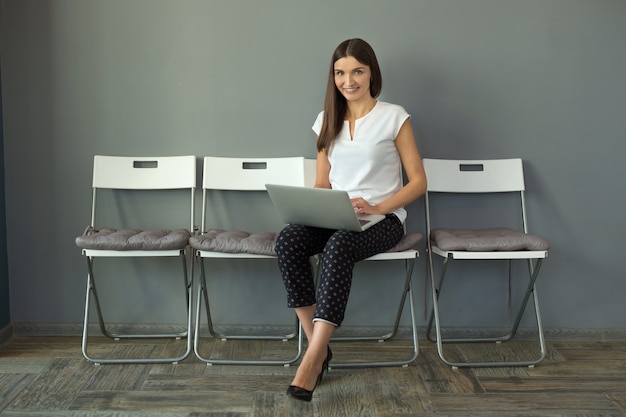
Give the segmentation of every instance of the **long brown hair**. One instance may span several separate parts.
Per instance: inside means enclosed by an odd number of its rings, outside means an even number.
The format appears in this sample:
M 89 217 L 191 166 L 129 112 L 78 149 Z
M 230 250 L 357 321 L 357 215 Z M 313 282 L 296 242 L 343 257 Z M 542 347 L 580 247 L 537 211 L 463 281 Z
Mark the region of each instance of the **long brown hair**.
M 370 94 L 374 99 L 380 94 L 382 86 L 382 76 L 376 56 L 372 48 L 368 43 L 361 39 L 356 38 L 344 41 L 338 45 L 333 54 L 331 59 L 326 91 L 324 106 L 324 115 L 321 129 L 317 141 L 317 148 L 318 152 L 324 151 L 328 152 L 332 143 L 336 139 L 342 128 L 347 109 L 346 99 L 336 87 L 334 79 L 334 63 L 338 60 L 349 56 L 353 57 L 363 64 L 369 66 L 372 76 L 370 83 Z

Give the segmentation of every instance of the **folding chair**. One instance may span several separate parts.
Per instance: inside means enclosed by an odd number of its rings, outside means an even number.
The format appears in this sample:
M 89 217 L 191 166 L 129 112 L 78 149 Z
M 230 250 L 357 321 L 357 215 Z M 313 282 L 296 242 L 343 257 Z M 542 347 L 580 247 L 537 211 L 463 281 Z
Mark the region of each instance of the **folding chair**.
M 194 220 L 194 202 L 196 182 L 196 156 L 146 157 L 124 157 L 95 155 L 93 166 L 93 182 L 91 223 L 82 236 L 77 237 L 76 241 L 87 261 L 88 270 L 82 345 L 82 352 L 86 359 L 97 364 L 114 363 L 176 363 L 188 357 L 191 352 L 192 311 L 191 306 L 192 282 L 188 276 L 186 251 Z M 182 268 L 182 282 L 184 286 L 184 297 L 179 298 L 186 316 L 186 326 L 173 333 L 153 334 L 138 334 L 116 333 L 105 323 L 100 299 L 96 290 L 94 263 L 96 258 L 157 258 L 178 258 Z M 144 357 L 95 358 L 88 353 L 91 301 L 92 297 L 97 315 L 100 329 L 103 335 L 116 340 L 125 339 L 166 338 L 181 339 L 186 337 L 186 350 L 178 355 L 167 357 L 148 354 Z M 190 209 L 180 213 L 166 212 L 168 216 L 176 219 L 171 222 L 180 226 L 186 224 L 190 228 L 166 229 L 117 229 L 99 226 L 96 220 L 97 214 L 119 224 L 125 223 L 125 213 L 119 214 L 120 209 L 129 207 L 118 201 L 134 203 L 135 192 L 139 192 L 152 203 L 154 198 L 162 197 L 161 203 L 170 202 L 181 194 L 189 197 Z M 117 199 L 111 204 L 98 203 L 100 194 L 104 190 L 108 190 L 108 196 Z M 160 209 L 152 204 L 143 211 Z M 118 206 L 116 210 L 107 210 L 111 205 Z M 134 209 L 141 211 L 138 204 Z M 115 215 L 106 215 L 114 211 Z
M 546 349 L 535 283 L 541 266 L 548 253 L 549 243 L 542 238 L 528 233 L 523 166 L 521 159 L 468 160 L 423 159 L 423 161 L 428 181 L 428 189 L 424 199 L 425 203 L 426 226 L 428 235 L 427 246 L 433 305 L 427 329 L 427 335 L 430 340 L 437 343 L 438 354 L 443 362 L 453 367 L 476 367 L 533 366 L 544 360 Z M 510 331 L 502 336 L 458 337 L 443 338 L 440 316 L 441 294 L 444 278 L 452 263 L 472 261 L 501 261 L 508 261 L 509 273 L 509 295 L 514 261 L 523 259 L 528 263 L 529 280 L 519 308 Z M 481 197 L 499 208 L 508 206 L 506 202 L 498 199 L 512 194 L 521 209 L 515 216 L 493 213 L 490 217 L 503 221 L 518 218 L 515 228 L 442 228 L 433 226 L 433 218 L 440 213 L 440 220 L 444 213 L 442 201 L 437 205 L 442 210 L 434 210 L 432 204 L 436 194 L 453 194 L 457 200 L 446 198 L 447 202 L 455 201 L 455 205 L 459 206 L 459 193 L 468 198 Z M 474 361 L 461 359 L 451 359 L 444 354 L 443 343 L 505 342 L 512 339 L 516 334 L 531 296 L 533 300 L 538 337 L 539 355 L 535 358 L 510 358 L 514 353 L 505 355 L 498 351 L 499 360 Z M 436 282 L 433 260 L 434 255 L 442 258 L 439 278 Z M 465 212 L 462 216 L 456 216 L 453 222 L 466 225 L 470 214 Z M 436 337 L 431 337 L 434 320 Z M 486 209 L 487 205 L 481 205 L 481 210 Z
M 210 193 L 218 191 L 253 192 L 266 192 L 265 184 L 269 183 L 302 186 L 312 185 L 305 175 L 305 166 L 315 163 L 302 157 L 266 158 L 242 158 L 212 157 L 206 156 L 204 160 L 203 177 L 202 217 L 201 234 L 191 237 L 190 245 L 194 250 L 194 256 L 198 263 L 200 275 L 196 309 L 194 348 L 197 357 L 208 364 L 282 365 L 286 366 L 298 360 L 302 353 L 302 333 L 296 317 L 294 332 L 286 335 L 254 334 L 224 334 L 217 331 L 211 316 L 211 310 L 206 276 L 207 272 L 206 264 L 209 260 L 224 259 L 235 261 L 252 261 L 262 259 L 276 259 L 274 244 L 278 231 L 249 233 L 245 231 L 211 228 L 206 225 L 208 213 L 216 207 L 211 201 Z M 297 351 L 293 357 L 282 359 L 236 359 L 213 358 L 203 355 L 201 351 L 201 336 L 200 327 L 202 320 L 202 309 L 204 305 L 209 334 L 214 337 L 225 341 L 229 339 L 238 340 L 281 340 L 286 341 L 297 337 L 298 341 Z M 211 277 L 215 280 L 220 278 L 214 273 Z

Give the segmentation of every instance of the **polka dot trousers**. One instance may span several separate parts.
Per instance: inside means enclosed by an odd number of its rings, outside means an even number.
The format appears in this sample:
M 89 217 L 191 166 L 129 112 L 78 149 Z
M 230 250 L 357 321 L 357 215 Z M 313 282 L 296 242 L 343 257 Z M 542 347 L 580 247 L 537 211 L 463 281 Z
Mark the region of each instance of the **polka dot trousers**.
M 278 257 L 279 269 L 287 291 L 288 307 L 295 308 L 316 305 L 314 318 L 324 320 L 339 326 L 343 320 L 351 286 L 354 263 L 376 254 L 387 251 L 399 242 L 404 233 L 403 225 L 395 215 L 390 214 L 382 221 L 362 232 L 316 228 L 293 224 L 287 226 L 279 233 L 275 247 Z M 316 297 L 313 272 L 309 257 L 321 253 L 319 286 Z

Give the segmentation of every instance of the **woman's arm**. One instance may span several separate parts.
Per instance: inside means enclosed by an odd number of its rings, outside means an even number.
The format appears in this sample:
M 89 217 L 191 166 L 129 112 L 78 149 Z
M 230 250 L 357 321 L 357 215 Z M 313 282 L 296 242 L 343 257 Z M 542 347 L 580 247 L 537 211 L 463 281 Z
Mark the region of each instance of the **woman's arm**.
M 373 214 L 387 214 L 407 205 L 424 194 L 426 190 L 426 177 L 421 158 L 415 142 L 413 131 L 410 122 L 408 118 L 403 124 L 395 140 L 395 143 L 401 159 L 404 170 L 407 176 L 408 182 L 395 194 L 390 198 L 375 205 L 371 206 L 361 198 L 353 199 L 353 205 L 358 213 Z
M 316 178 L 314 188 L 326 188 L 330 189 L 331 185 L 329 179 L 330 167 L 330 163 L 327 155 L 325 151 L 321 151 L 317 153 L 316 166 Z

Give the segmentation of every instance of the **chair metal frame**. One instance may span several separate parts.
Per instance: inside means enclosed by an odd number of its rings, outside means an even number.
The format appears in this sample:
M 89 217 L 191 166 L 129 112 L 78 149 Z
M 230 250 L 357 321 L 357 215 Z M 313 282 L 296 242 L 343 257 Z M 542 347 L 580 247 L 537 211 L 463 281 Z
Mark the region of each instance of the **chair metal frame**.
M 419 256 L 419 252 L 414 249 L 409 249 L 404 251 L 380 253 L 365 259 L 359 262 L 367 262 L 396 261 L 403 260 L 405 264 L 405 278 L 404 285 L 393 326 L 390 332 L 379 336 L 351 336 L 333 337 L 330 341 L 357 341 L 374 340 L 380 342 L 386 341 L 395 337 L 398 331 L 407 297 L 409 301 L 409 311 L 411 323 L 412 349 L 408 358 L 389 361 L 371 361 L 331 363 L 328 367 L 332 369 L 361 368 L 368 367 L 388 367 L 399 366 L 406 367 L 417 359 L 419 352 L 419 348 L 413 291 L 413 284 L 412 280 L 413 272 L 416 261 Z
M 224 334 L 217 331 L 212 319 L 206 275 L 205 261 L 211 259 L 252 260 L 259 259 L 276 259 L 275 255 L 267 255 L 244 253 L 230 253 L 195 249 L 193 254 L 199 265 L 199 274 L 195 324 L 194 350 L 197 358 L 208 364 L 237 365 L 278 365 L 289 366 L 301 357 L 303 349 L 303 337 L 299 321 L 295 317 L 295 327 L 293 332 L 285 335 L 251 334 L 241 335 Z M 243 158 L 206 156 L 203 163 L 202 232 L 207 232 L 206 217 L 210 208 L 208 191 L 220 190 L 266 192 L 265 184 L 269 183 L 302 186 L 312 186 L 311 180 L 306 174 L 307 170 L 315 161 L 299 157 L 259 158 Z M 215 338 L 223 340 L 281 340 L 285 341 L 297 338 L 297 350 L 294 356 L 283 360 L 245 359 L 214 359 L 204 356 L 200 351 L 200 330 L 203 305 L 205 310 L 209 333 Z
M 192 351 L 192 310 L 191 305 L 193 285 L 193 274 L 188 274 L 187 264 L 188 260 L 186 248 L 167 250 L 118 250 L 82 249 L 82 253 L 86 258 L 88 270 L 82 341 L 82 354 L 88 360 L 96 364 L 121 364 L 140 363 L 144 364 L 167 363 L 177 363 L 188 357 Z M 117 258 L 145 257 L 178 257 L 182 265 L 182 276 L 185 288 L 186 320 L 185 329 L 175 333 L 129 334 L 111 332 L 105 322 L 95 283 L 94 264 L 95 258 Z M 195 190 L 196 186 L 196 157 L 192 155 L 188 156 L 146 157 L 126 157 L 95 155 L 93 168 L 91 228 L 96 228 L 97 196 L 99 190 L 132 190 L 137 191 L 188 190 L 190 194 L 190 233 L 194 228 Z M 103 335 L 114 340 L 160 338 L 187 339 L 186 350 L 177 356 L 153 358 L 95 358 L 88 353 L 90 314 L 90 301 L 93 296 L 99 327 Z
M 543 261 L 548 255 L 548 250 L 529 250 L 477 252 L 454 250 L 443 250 L 434 245 L 430 237 L 432 232 L 431 193 L 518 193 L 520 201 L 522 232 L 528 234 L 523 165 L 521 159 L 480 160 L 445 160 L 424 158 L 423 163 L 427 174 L 428 188 L 424 198 L 427 235 L 427 250 L 429 261 L 428 265 L 432 294 L 432 308 L 426 333 L 429 340 L 437 344 L 438 355 L 443 362 L 455 368 L 464 367 L 503 367 L 524 366 L 533 367 L 544 359 L 547 353 L 536 288 L 536 280 Z M 508 333 L 500 336 L 490 337 L 443 338 L 439 304 L 442 286 L 447 269 L 453 260 L 510 260 L 526 260 L 528 264 L 529 280 L 520 308 Z M 478 362 L 451 360 L 445 356 L 443 345 L 449 343 L 478 343 L 491 342 L 500 343 L 508 341 L 515 337 L 531 296 L 533 300 L 540 354 L 537 358 L 526 360 L 510 360 Z M 433 262 L 433 254 L 442 258 L 442 269 L 437 282 Z M 432 336 L 433 321 L 435 326 L 435 337 Z

